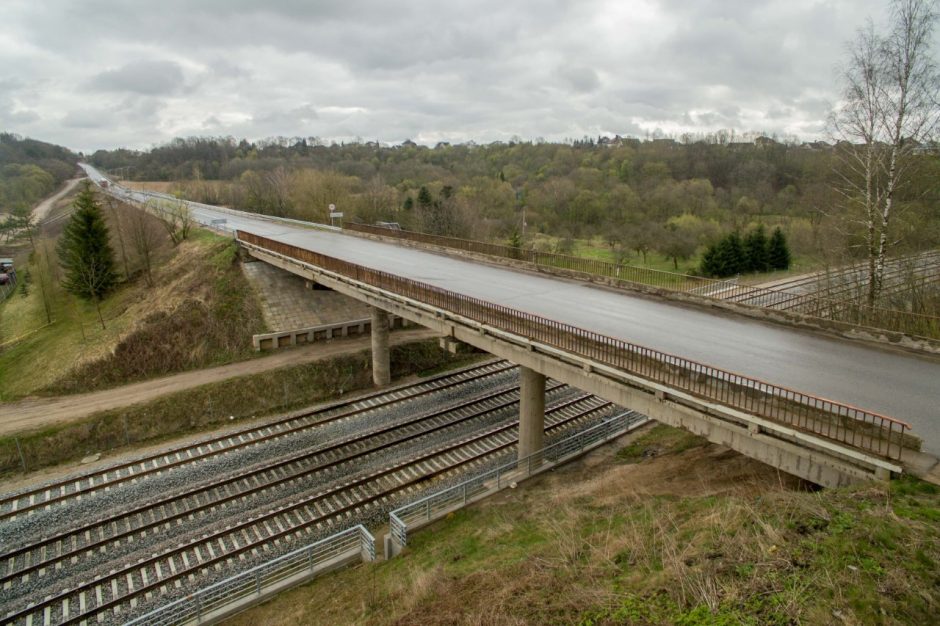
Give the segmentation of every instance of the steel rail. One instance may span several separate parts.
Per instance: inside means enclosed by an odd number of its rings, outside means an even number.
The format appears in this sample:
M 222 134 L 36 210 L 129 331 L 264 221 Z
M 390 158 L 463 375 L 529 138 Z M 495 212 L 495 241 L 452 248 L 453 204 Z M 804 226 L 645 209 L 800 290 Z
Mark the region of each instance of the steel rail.
M 5 574 L 0 577 L 0 588 L 6 588 L 16 581 L 67 560 L 75 561 L 80 555 L 98 551 L 107 546 L 205 511 L 211 511 L 230 502 L 254 496 L 277 487 L 348 463 L 376 453 L 485 416 L 517 404 L 519 399 L 500 400 L 495 406 L 487 405 L 457 419 L 436 424 L 420 431 L 368 447 L 277 478 L 249 489 L 226 495 L 122 531 L 13 570 L 11 565 Z M 222 479 L 127 510 L 57 534 L 0 555 L 0 560 L 10 560 L 38 550 L 47 555 L 50 547 L 71 537 L 88 536 L 96 529 L 116 525 L 121 521 L 197 495 L 268 474 L 277 474 L 278 470 L 302 461 L 325 456 L 379 437 L 445 417 L 449 413 L 490 401 L 516 395 L 520 385 L 511 385 L 497 391 L 436 410 L 427 412 L 403 422 L 379 428 L 335 442 L 325 447 L 303 453 L 237 476 Z M 568 386 L 556 382 L 546 388 L 546 394 Z M 583 395 L 568 402 L 573 403 L 584 399 Z
M 347 517 L 353 511 L 453 471 L 504 451 L 517 444 L 517 438 L 513 438 L 454 462 L 443 461 L 443 466 L 425 472 L 417 471 L 397 484 L 366 495 L 353 491 L 368 484 L 397 473 L 406 473 L 409 468 L 422 464 L 429 465 L 431 460 L 494 438 L 516 427 L 515 423 L 498 426 L 356 479 L 348 483 L 332 487 L 310 497 L 189 542 L 163 554 L 153 556 L 111 571 L 105 578 L 79 584 L 0 618 L 4 624 L 10 624 L 36 616 L 42 616 L 83 593 L 107 588 L 111 581 L 122 581 L 142 569 L 184 553 L 198 546 L 220 541 L 221 536 L 232 536 L 239 532 L 258 528 L 271 519 L 345 494 L 349 499 L 348 503 L 335 508 L 326 507 L 329 512 L 269 534 L 257 540 L 208 558 L 198 560 L 198 565 L 174 569 L 172 574 L 158 577 L 154 582 L 138 586 L 132 591 L 98 603 L 92 608 L 57 622 L 61 624 L 78 624 L 148 594 L 159 593 L 159 589 L 183 578 L 188 578 L 201 571 L 312 527 L 321 525 L 337 517 Z M 573 416 L 564 418 L 546 428 L 546 432 L 557 430 L 611 407 L 613 403 L 603 402 Z M 546 409 L 546 417 L 568 406 Z M 593 396 L 585 394 L 583 399 L 591 400 Z
M 0 513 L 0 521 L 44 508 L 126 482 L 135 480 L 235 450 L 251 446 L 344 419 L 348 419 L 372 410 L 417 398 L 512 369 L 515 365 L 499 361 L 490 361 L 481 365 L 475 365 L 391 390 L 387 389 L 348 400 L 336 402 L 259 425 L 236 431 L 149 456 L 118 464 L 0 498 L 0 506 L 10 506 Z M 285 427 L 289 423 L 337 411 L 341 412 L 312 422 L 308 421 L 293 427 Z M 48 494 L 44 500 L 12 508 L 12 503 L 44 494 Z M 93 479 L 116 473 L 113 480 L 93 484 Z M 88 486 L 67 491 L 68 487 L 87 480 Z M 213 450 L 213 445 L 240 440 Z M 376 402 L 362 409 L 354 406 L 369 402 Z M 131 470 L 139 466 L 139 470 L 120 475 L 121 470 Z M 281 427 L 286 428 L 265 434 L 260 433 Z M 408 395 L 395 397 L 403 392 Z M 460 378 L 469 374 L 470 378 Z M 53 494 L 58 489 L 59 495 Z

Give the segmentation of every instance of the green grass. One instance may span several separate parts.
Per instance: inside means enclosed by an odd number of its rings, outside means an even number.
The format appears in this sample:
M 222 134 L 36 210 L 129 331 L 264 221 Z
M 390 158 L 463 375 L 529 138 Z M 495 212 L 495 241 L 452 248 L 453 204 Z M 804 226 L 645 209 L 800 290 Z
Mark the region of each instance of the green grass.
M 721 455 L 722 462 L 692 450 L 687 439 L 663 429 L 652 429 L 643 435 L 645 443 L 662 447 L 664 455 L 625 467 L 618 455 L 567 475 L 564 469 L 465 509 L 409 536 L 409 547 L 400 558 L 330 574 L 233 619 L 232 624 L 425 624 L 482 623 L 505 624 L 681 624 L 686 625 L 737 624 L 853 623 L 933 624 L 940 596 L 940 525 L 924 521 L 940 511 L 940 495 L 934 487 L 915 480 L 818 492 L 789 490 L 765 466 Z M 673 480 L 701 473 L 700 481 L 672 490 Z M 759 474 L 761 487 L 746 485 Z M 710 477 L 728 471 L 724 479 Z
M 260 311 L 234 262 L 238 251 L 232 240 L 201 229 L 193 229 L 190 239 L 177 248 L 166 248 L 160 254 L 154 268 L 156 288 L 148 288 L 140 273 L 131 281 L 122 284 L 100 305 L 106 328 L 102 329 L 94 306 L 71 297 L 53 279 L 46 283 L 52 323 L 47 323 L 39 281 L 41 260 L 34 254 L 27 263 L 25 254 L 19 266 L 21 277 L 28 271 L 32 277 L 28 297 L 15 294 L 0 305 L 0 402 L 40 393 L 69 393 L 186 369 L 185 359 L 180 356 L 179 368 L 174 370 L 173 363 L 163 363 L 150 373 L 148 363 L 136 363 L 134 372 L 117 371 L 114 367 L 103 367 L 102 363 L 116 360 L 113 354 L 124 342 L 128 348 L 133 346 L 134 334 L 147 314 L 164 309 L 168 299 L 180 300 L 188 296 L 198 299 L 202 296 L 214 325 L 237 325 L 238 331 L 226 330 L 223 334 L 239 341 L 202 346 L 198 340 L 185 347 L 192 352 L 189 367 L 219 364 L 256 356 L 250 345 L 250 335 L 263 327 Z M 54 242 L 49 241 L 41 245 L 50 257 L 42 266 L 49 277 L 56 276 Z M 212 333 L 204 332 L 202 338 L 206 342 Z M 82 367 L 94 376 L 81 375 Z M 127 362 L 129 354 L 122 354 L 120 360 Z M 150 344 L 161 343 L 158 336 Z
M 667 453 L 676 454 L 694 448 L 707 445 L 707 440 L 680 429 L 676 429 L 662 424 L 658 424 L 622 449 L 617 454 L 618 458 L 627 463 L 633 463 L 638 462 L 645 458 L 656 456 Z
M 693 275 L 697 273 L 701 258 L 701 251 L 689 259 L 679 261 L 677 268 L 672 259 L 651 251 L 645 257 L 631 250 L 627 257 L 621 260 L 624 265 L 666 272 Z M 817 259 L 806 255 L 794 255 L 790 270 L 740 275 L 739 281 L 746 284 L 755 284 L 797 275 L 821 269 L 822 265 Z M 602 238 L 597 237 L 590 239 L 573 239 L 573 249 L 570 256 L 592 259 L 612 263 L 617 261 L 616 254 Z M 560 238 L 539 234 L 532 239 L 539 247 L 554 250 Z
M 0 475 L 23 471 L 17 444 L 22 451 L 29 471 L 69 461 L 97 452 L 105 453 L 201 431 L 242 420 L 294 410 L 337 397 L 343 394 L 372 387 L 370 356 L 368 350 L 331 359 L 235 378 L 168 395 L 145 403 L 97 413 L 82 419 L 0 438 Z M 440 349 L 435 341 L 424 341 L 390 347 L 391 372 L 396 379 L 429 369 L 445 370 L 468 363 L 468 356 L 454 356 Z
M 135 297 L 132 289 L 121 287 L 102 303 L 102 313 L 107 327 L 102 329 L 94 306 L 75 300 L 54 286 L 50 295 L 52 323 L 48 325 L 39 287 L 34 280 L 27 298 L 22 298 L 18 293 L 0 305 L 0 335 L 4 343 L 0 353 L 0 401 L 6 401 L 33 393 L 51 383 L 64 374 L 80 359 L 89 354 L 105 354 L 108 348 L 132 321 L 121 315 Z M 36 275 L 36 263 L 29 263 L 31 274 Z

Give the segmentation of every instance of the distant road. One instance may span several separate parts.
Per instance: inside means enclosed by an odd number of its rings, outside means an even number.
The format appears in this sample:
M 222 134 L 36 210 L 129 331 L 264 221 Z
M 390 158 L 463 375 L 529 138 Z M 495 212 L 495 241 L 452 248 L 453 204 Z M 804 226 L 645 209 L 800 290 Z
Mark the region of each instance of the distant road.
M 38 224 L 45 220 L 57 201 L 67 195 L 78 183 L 83 178 L 74 178 L 68 180 L 60 190 L 48 198 L 42 201 L 33 208 L 32 215 L 34 223 Z
M 327 359 L 339 355 L 366 350 L 370 345 L 370 338 L 366 336 L 338 340 L 327 343 L 314 343 L 309 346 L 287 349 L 268 356 L 222 366 L 187 372 L 91 393 L 32 399 L 0 404 L 0 436 L 85 417 L 94 413 L 145 402 L 170 394 L 208 384 L 288 366 L 294 366 Z M 397 330 L 390 335 L 392 345 L 431 338 L 438 335 L 427 329 Z

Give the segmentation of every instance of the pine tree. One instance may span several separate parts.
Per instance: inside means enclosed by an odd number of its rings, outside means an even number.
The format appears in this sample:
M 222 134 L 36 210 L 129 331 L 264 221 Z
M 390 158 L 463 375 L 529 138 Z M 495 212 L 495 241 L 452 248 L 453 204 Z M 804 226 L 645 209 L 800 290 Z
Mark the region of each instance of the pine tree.
M 701 273 L 706 276 L 718 276 L 717 251 L 717 246 L 713 244 L 709 246 L 704 253 L 701 261 L 700 270 Z
M 772 234 L 768 247 L 768 262 L 771 269 L 789 269 L 791 262 L 791 254 L 785 236 L 778 226 Z
M 702 273 L 706 275 L 721 278 L 738 274 L 745 270 L 746 264 L 746 257 L 743 243 L 738 232 L 734 231 L 718 242 L 707 249 L 703 257 L 701 268 Z
M 433 200 L 431 195 L 427 187 L 423 186 L 419 189 L 417 197 L 417 203 L 419 208 L 424 209 L 429 208 L 432 204 Z
M 68 292 L 84 300 L 95 303 L 101 325 L 105 328 L 100 308 L 101 301 L 114 287 L 117 281 L 114 252 L 110 245 L 108 228 L 90 185 L 86 183 L 74 201 L 75 211 L 64 229 L 57 246 L 59 262 L 64 271 L 63 286 Z
M 717 270 L 716 275 L 720 277 L 725 277 L 735 275 L 741 273 L 745 267 L 745 257 L 744 248 L 738 231 L 734 231 L 721 240 L 717 246 L 716 257 Z
M 768 242 L 763 225 L 759 225 L 745 237 L 744 242 L 746 265 L 745 271 L 752 272 L 766 272 L 769 268 L 769 257 Z

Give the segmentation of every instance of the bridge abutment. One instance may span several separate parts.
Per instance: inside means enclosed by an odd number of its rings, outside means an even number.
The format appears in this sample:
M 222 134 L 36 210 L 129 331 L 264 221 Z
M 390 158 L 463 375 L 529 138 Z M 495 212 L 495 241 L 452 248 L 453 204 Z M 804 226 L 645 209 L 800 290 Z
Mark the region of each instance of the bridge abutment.
M 390 327 L 389 320 L 389 313 L 376 307 L 371 307 L 371 340 L 373 380 L 377 387 L 387 386 L 391 381 L 390 371 L 389 338 Z
M 544 447 L 545 389 L 546 376 L 525 366 L 520 366 L 520 405 L 518 457 L 522 458 L 540 450 Z M 533 460 L 533 466 L 537 462 Z

